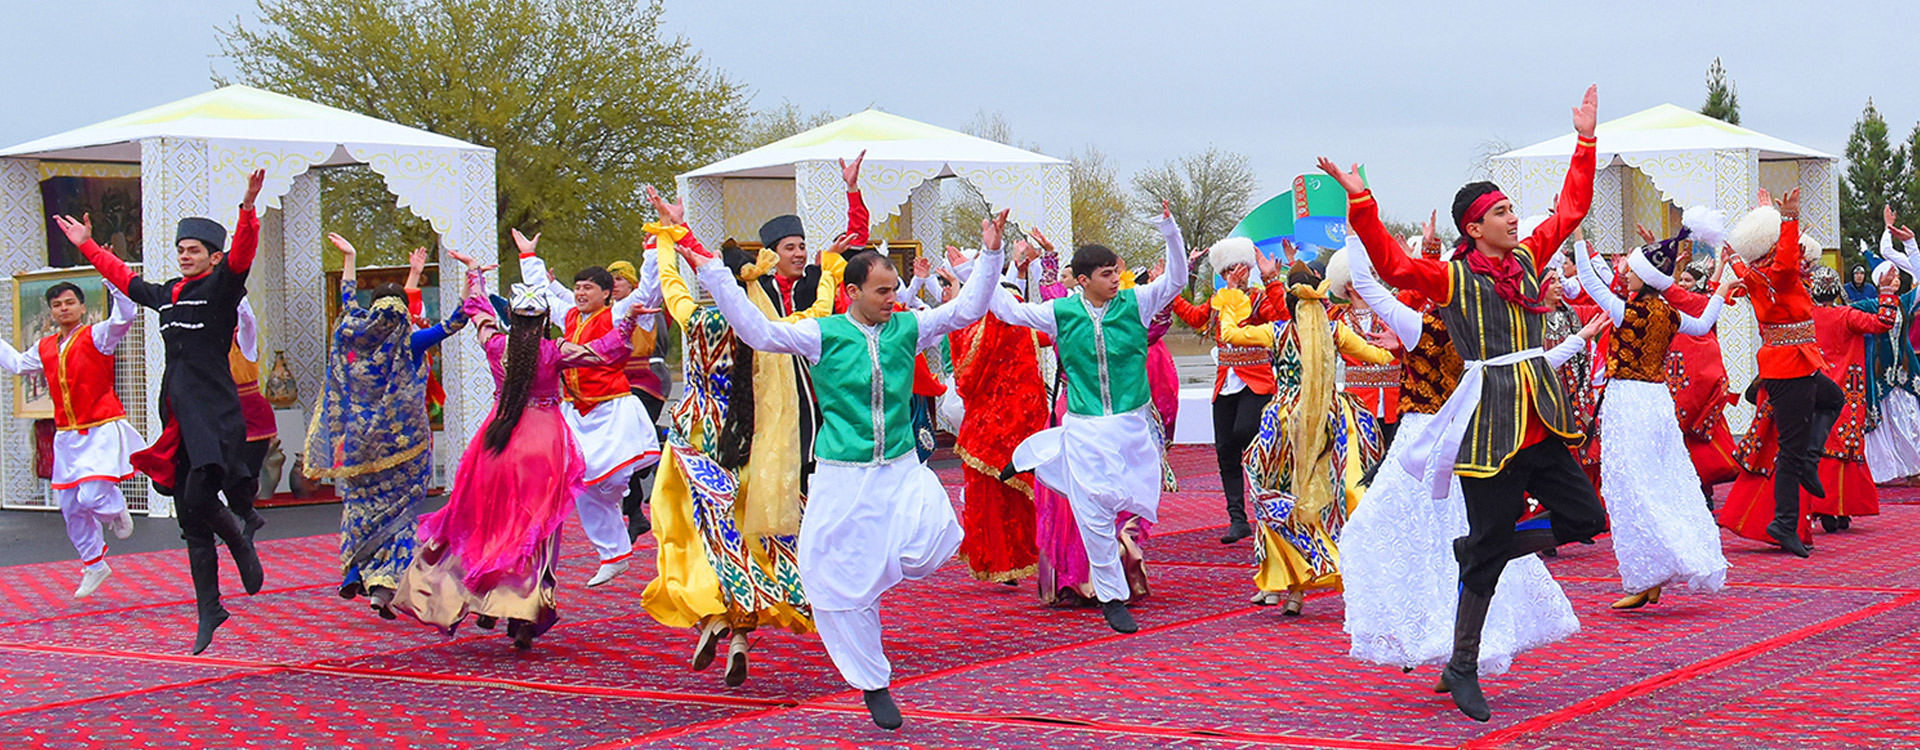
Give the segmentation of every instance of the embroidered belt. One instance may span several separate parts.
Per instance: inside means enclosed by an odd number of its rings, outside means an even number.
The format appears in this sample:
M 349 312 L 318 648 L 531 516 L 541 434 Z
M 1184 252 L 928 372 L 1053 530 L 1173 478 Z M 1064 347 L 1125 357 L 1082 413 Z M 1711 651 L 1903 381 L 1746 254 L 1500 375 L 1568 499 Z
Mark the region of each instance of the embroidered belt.
M 1794 323 L 1777 325 L 1761 324 L 1759 330 L 1764 346 L 1797 346 L 1817 343 L 1814 321 L 1808 320 Z
M 1347 388 L 1380 388 L 1397 387 L 1401 381 L 1401 368 L 1397 363 L 1387 365 L 1350 365 L 1346 367 L 1344 382 Z
M 538 396 L 529 398 L 527 405 L 533 407 L 550 407 L 557 408 L 561 402 L 560 398 L 553 396 Z
M 1224 367 L 1246 367 L 1270 365 L 1272 361 L 1272 354 L 1271 349 L 1256 347 L 1223 346 L 1219 348 L 1217 357 L 1218 365 Z

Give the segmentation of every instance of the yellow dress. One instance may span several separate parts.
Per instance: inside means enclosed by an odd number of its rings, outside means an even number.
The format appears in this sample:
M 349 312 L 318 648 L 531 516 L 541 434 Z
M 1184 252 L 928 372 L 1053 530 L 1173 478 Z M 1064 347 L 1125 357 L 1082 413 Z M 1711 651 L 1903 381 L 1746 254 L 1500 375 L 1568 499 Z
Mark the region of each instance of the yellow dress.
M 814 627 L 797 571 L 797 535 L 804 499 L 799 492 L 798 405 L 792 364 L 782 355 L 755 352 L 753 370 L 755 421 L 754 442 L 746 465 L 732 472 L 718 462 L 718 439 L 726 418 L 736 339 L 717 309 L 697 303 L 673 261 L 659 264 L 664 307 L 681 328 L 683 339 L 683 382 L 687 396 L 676 406 L 651 500 L 657 549 L 657 574 L 642 593 L 642 607 L 660 623 L 673 627 L 695 627 L 708 617 L 723 616 L 736 632 L 773 624 L 802 634 Z M 823 317 L 830 313 L 843 262 L 823 253 L 823 273 L 815 306 L 783 320 Z M 773 308 L 757 284 L 748 284 L 749 295 L 770 317 Z M 771 256 L 763 252 L 762 262 L 742 275 L 763 273 Z
M 1222 315 L 1220 341 L 1237 346 L 1265 346 L 1275 350 L 1276 394 L 1262 412 L 1260 431 L 1242 458 L 1258 525 L 1256 587 L 1269 592 L 1337 588 L 1341 585 L 1337 544 L 1338 532 L 1363 492 L 1357 483 L 1384 454 L 1377 421 L 1355 398 L 1336 387 L 1336 351 L 1376 365 L 1391 362 L 1391 352 L 1368 343 L 1344 324 L 1327 322 L 1323 308 L 1311 297 L 1299 304 L 1299 318 L 1290 323 L 1245 327 L 1243 315 Z M 1312 288 L 1296 287 L 1296 293 L 1306 298 Z

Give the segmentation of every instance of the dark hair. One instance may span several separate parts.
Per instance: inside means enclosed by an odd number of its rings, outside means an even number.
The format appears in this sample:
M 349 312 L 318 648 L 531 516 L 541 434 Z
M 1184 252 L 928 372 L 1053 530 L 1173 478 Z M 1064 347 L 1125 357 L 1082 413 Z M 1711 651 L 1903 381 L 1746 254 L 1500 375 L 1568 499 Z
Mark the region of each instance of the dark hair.
M 1301 284 L 1312 286 L 1317 285 L 1321 279 L 1319 275 L 1304 263 L 1295 262 L 1287 274 L 1287 285 L 1288 289 L 1285 300 L 1289 314 L 1294 314 L 1301 299 L 1290 290 L 1294 285 Z
M 404 300 L 406 296 L 404 289 L 399 285 L 388 281 L 373 288 L 369 302 L 374 303 L 389 297 L 396 297 Z
M 70 282 L 59 282 L 48 288 L 45 293 L 46 301 L 50 304 L 61 295 L 68 292 L 73 293 L 81 304 L 85 304 L 85 294 L 81 288 Z
M 608 301 L 610 304 L 613 285 L 613 275 L 603 267 L 597 266 L 591 266 L 580 270 L 574 277 L 573 282 L 590 281 L 608 293 Z
M 485 432 L 483 446 L 490 452 L 497 455 L 503 451 L 522 416 L 529 401 L 539 362 L 541 350 L 540 343 L 546 337 L 547 319 L 543 316 L 527 316 L 514 311 L 507 335 L 508 340 L 503 359 L 504 376 L 493 417 Z
M 1089 277 L 1102 268 L 1119 266 L 1120 259 L 1114 251 L 1103 245 L 1090 244 L 1078 247 L 1073 254 L 1070 266 L 1072 274 L 1076 277 Z
M 863 288 L 871 273 L 873 268 L 881 266 L 891 266 L 890 259 L 875 250 L 861 250 L 846 257 L 846 266 L 844 272 L 844 283 Z
M 729 334 L 734 346 L 728 375 L 729 391 L 727 398 L 727 410 L 717 442 L 717 459 L 724 468 L 737 471 L 746 465 L 749 459 L 755 430 L 755 395 L 753 377 L 756 351 L 736 336 Z
M 1455 225 L 1460 237 L 1459 245 L 1463 248 L 1472 247 L 1473 240 L 1466 230 L 1465 215 L 1475 201 L 1485 194 L 1499 191 L 1498 186 L 1489 181 L 1477 181 L 1465 185 L 1457 191 L 1452 204 L 1451 213 Z

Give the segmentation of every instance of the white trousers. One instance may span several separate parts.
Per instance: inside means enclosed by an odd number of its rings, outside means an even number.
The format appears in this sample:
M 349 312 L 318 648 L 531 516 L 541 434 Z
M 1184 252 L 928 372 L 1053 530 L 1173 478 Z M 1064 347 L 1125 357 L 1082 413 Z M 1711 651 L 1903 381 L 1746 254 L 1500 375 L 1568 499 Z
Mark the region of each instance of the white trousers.
M 124 497 L 117 483 L 106 481 L 86 481 L 67 489 L 56 490 L 55 495 L 65 522 L 68 535 L 85 567 L 89 568 L 104 564 L 105 542 L 103 531 L 104 525 L 113 520 L 126 510 Z
M 622 500 L 628 488 L 628 480 L 638 465 L 628 465 L 617 470 L 604 481 L 587 486 L 575 498 L 577 512 L 586 535 L 595 548 L 602 563 L 616 562 L 631 557 L 632 543 L 622 511 Z
M 1127 601 L 1133 596 L 1121 563 L 1117 516 L 1124 511 L 1155 522 L 1160 498 L 1160 449 L 1148 420 L 1151 404 L 1134 411 L 1099 418 L 1068 414 L 1061 426 L 1044 430 L 1026 439 L 1016 449 L 1012 461 L 1016 468 L 1033 470 L 1038 481 L 1068 498 L 1089 560 L 1089 577 L 1100 601 Z
M 814 623 L 832 661 L 848 684 L 863 691 L 886 689 L 890 683 L 891 668 L 884 651 L 878 605 L 862 609 L 837 611 L 814 609 Z

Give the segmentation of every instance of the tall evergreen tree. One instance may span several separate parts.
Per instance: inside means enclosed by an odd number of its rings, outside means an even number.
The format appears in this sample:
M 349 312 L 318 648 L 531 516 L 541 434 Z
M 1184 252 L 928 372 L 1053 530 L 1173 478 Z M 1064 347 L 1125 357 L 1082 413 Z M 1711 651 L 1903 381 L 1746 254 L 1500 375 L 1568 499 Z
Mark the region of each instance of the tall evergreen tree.
M 1736 125 L 1740 125 L 1740 117 L 1737 86 L 1727 74 L 1720 58 L 1716 56 L 1707 74 L 1707 98 L 1699 113 Z
M 1905 144 L 1897 147 L 1890 142 L 1887 124 L 1870 98 L 1860 118 L 1854 125 L 1845 149 L 1847 168 L 1842 180 L 1840 213 L 1843 255 L 1852 260 L 1863 241 L 1875 248 L 1882 228 L 1881 208 L 1889 204 L 1904 214 L 1907 207 L 1907 186 L 1911 179 L 1908 170 L 1908 151 Z

